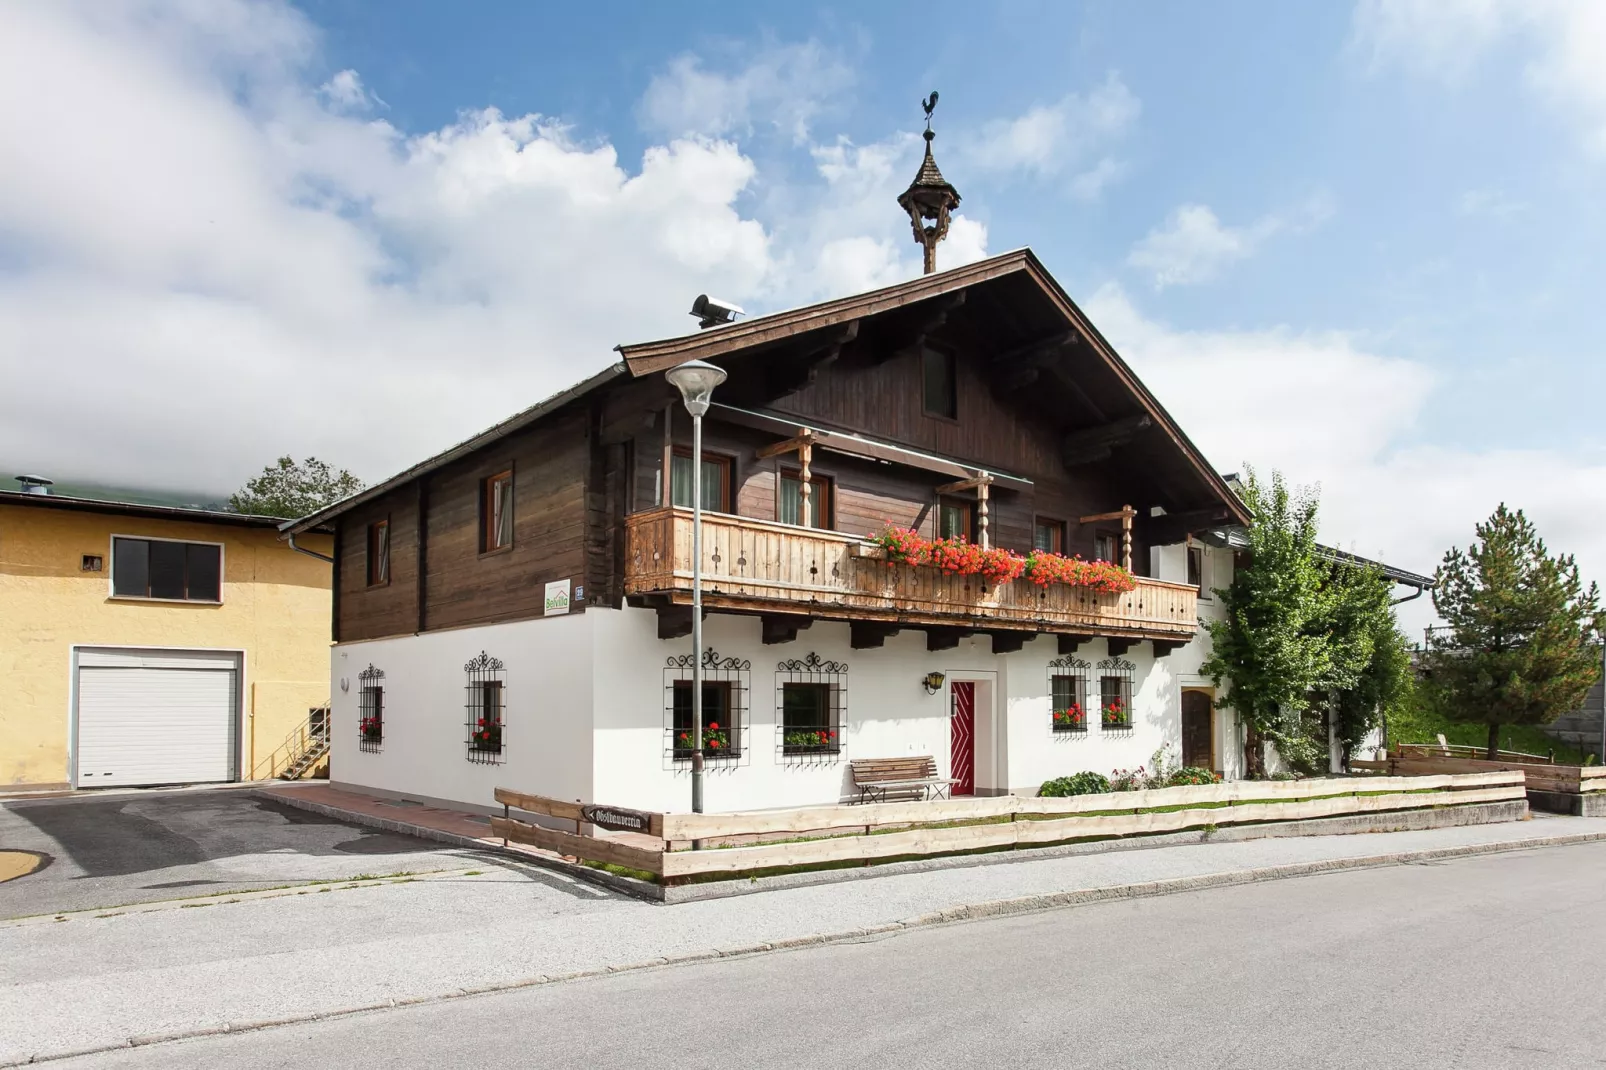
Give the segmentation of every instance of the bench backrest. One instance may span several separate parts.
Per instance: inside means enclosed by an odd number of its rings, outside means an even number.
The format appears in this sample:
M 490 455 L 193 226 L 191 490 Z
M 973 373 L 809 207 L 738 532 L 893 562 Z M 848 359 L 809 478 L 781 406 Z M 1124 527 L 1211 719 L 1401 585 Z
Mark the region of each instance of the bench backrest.
M 933 755 L 849 760 L 854 784 L 866 784 L 879 782 L 933 778 L 937 777 L 937 768 Z

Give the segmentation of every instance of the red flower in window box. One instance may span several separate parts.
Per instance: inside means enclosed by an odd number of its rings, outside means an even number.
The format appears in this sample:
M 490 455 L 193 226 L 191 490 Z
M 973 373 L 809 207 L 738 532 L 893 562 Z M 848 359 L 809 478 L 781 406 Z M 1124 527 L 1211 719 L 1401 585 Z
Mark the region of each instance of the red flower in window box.
M 1001 548 L 983 548 L 963 538 L 929 540 L 910 529 L 890 525 L 869 539 L 885 551 L 889 567 L 900 563 L 941 569 L 945 575 L 978 575 L 995 584 L 1007 583 L 1023 576 L 1040 586 L 1056 583 L 1092 589 L 1101 593 L 1121 594 L 1136 589 L 1136 579 L 1129 571 L 1116 564 L 1036 551 L 1025 557 Z
M 1064 729 L 1078 729 L 1085 728 L 1085 713 L 1079 703 L 1074 703 L 1063 709 L 1057 709 L 1053 711 L 1053 724 L 1055 728 Z

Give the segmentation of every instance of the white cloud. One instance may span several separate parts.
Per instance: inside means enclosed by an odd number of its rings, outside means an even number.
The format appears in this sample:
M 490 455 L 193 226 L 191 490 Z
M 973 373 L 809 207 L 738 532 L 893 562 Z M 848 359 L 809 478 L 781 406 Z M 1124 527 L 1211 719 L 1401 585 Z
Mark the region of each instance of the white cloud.
M 853 68 L 838 54 L 813 40 L 799 44 L 766 46 L 754 54 L 742 53 L 734 71 L 711 71 L 699 55 L 683 55 L 670 62 L 668 69 L 653 78 L 639 106 L 640 118 L 648 130 L 674 137 L 692 135 L 719 137 L 752 134 L 756 125 L 769 124 L 800 145 L 809 139 L 812 122 L 851 88 L 855 80 Z
M 958 155 L 968 169 L 984 173 L 1021 173 L 1037 177 L 1057 177 L 1071 172 L 1066 188 L 1075 197 L 1094 200 L 1104 187 L 1123 173 L 1123 165 L 1104 150 L 1128 133 L 1141 114 L 1141 103 L 1116 74 L 1111 73 L 1102 84 L 1084 94 L 1069 94 L 1053 104 L 1037 104 L 1018 117 L 987 122 L 977 131 L 960 133 Z
M 1501 45 L 1514 43 L 1531 54 L 1524 70 L 1525 81 L 1540 98 L 1579 127 L 1587 148 L 1606 154 L 1606 5 L 1590 0 L 1361 0 L 1354 11 L 1353 42 L 1374 69 L 1394 65 L 1420 75 L 1453 83 L 1461 81 Z
M 277 455 L 311 453 L 379 479 L 612 362 L 614 344 L 683 333 L 693 295 L 713 291 L 755 310 L 919 274 L 919 256 L 893 201 L 920 159 L 902 142 L 843 153 L 839 171 L 823 166 L 771 226 L 741 207 L 776 190 L 735 142 L 706 136 L 667 137 L 633 160 L 549 117 L 470 109 L 439 130 L 404 132 L 360 107 L 375 98 L 357 74 L 316 72 L 317 32 L 292 6 L 251 0 L 112 6 L 85 2 L 0 6 L 0 378 L 29 388 L 0 391 L 0 460 L 22 470 L 129 485 L 227 493 Z M 943 257 L 985 255 L 985 229 L 958 218 Z
M 1431 573 L 1450 545 L 1467 546 L 1474 529 L 1502 501 L 1525 510 L 1555 551 L 1574 552 L 1587 576 L 1606 579 L 1606 533 L 1600 529 L 1596 504 L 1606 496 L 1606 454 L 1599 450 L 1490 450 L 1422 445 L 1415 436 L 1415 424 L 1442 384 L 1424 364 L 1377 353 L 1355 334 L 1274 329 L 1243 331 L 1182 331 L 1146 317 L 1118 286 L 1106 285 L 1083 306 L 1218 470 L 1232 471 L 1247 463 L 1261 470 L 1280 469 L 1293 481 L 1321 486 L 1323 538 L 1331 544 L 1411 570 Z M 1426 598 L 1402 612 L 1402 620 L 1416 628 L 1432 619 Z
M 1280 233 L 1304 233 L 1325 221 L 1334 211 L 1329 197 L 1321 193 L 1308 200 L 1297 212 L 1287 215 L 1270 214 L 1244 227 L 1225 226 L 1208 206 L 1188 203 L 1176 209 L 1163 227 L 1155 228 L 1131 249 L 1126 263 L 1151 274 L 1154 288 L 1210 282 L 1228 265 L 1252 256 L 1263 242 Z

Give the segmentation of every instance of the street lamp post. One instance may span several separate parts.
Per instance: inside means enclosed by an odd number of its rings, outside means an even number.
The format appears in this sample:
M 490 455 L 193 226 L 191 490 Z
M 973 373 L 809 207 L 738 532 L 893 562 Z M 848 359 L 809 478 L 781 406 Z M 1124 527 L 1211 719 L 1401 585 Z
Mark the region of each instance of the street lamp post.
M 692 477 L 693 538 L 692 633 L 693 657 L 692 702 L 693 731 L 692 776 L 692 813 L 703 813 L 703 773 L 704 767 L 701 557 L 702 491 L 701 421 L 709 406 L 713 389 L 726 379 L 726 371 L 706 362 L 694 360 L 670 369 L 665 376 L 680 392 L 693 422 Z

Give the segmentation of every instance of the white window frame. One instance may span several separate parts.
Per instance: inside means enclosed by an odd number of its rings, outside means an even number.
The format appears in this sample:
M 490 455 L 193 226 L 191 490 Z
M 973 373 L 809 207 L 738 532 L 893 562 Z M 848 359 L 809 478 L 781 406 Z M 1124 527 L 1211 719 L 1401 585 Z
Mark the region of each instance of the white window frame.
M 108 601 L 176 604 L 181 605 L 222 605 L 225 601 L 226 547 L 224 542 L 199 539 L 170 538 L 133 533 L 114 533 L 109 536 L 106 571 L 107 579 L 107 597 Z M 218 598 L 214 600 L 161 598 L 146 596 L 121 595 L 115 594 L 115 542 L 118 538 L 151 542 L 157 541 L 175 543 L 217 546 L 219 553 L 219 569 Z

